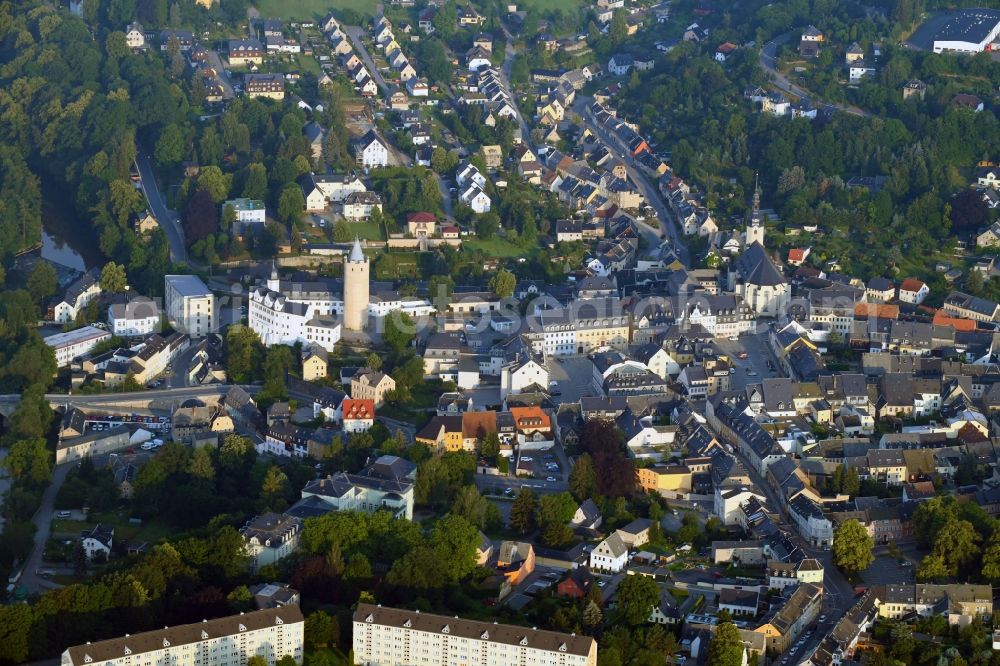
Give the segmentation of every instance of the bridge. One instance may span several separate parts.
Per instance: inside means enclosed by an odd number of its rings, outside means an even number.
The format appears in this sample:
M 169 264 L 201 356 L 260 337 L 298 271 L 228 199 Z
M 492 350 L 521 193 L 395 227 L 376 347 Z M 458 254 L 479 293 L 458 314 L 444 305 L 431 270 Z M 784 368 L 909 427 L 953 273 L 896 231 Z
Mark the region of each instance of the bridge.
M 194 398 L 208 402 L 219 402 L 234 385 L 224 384 L 190 387 L 153 389 L 133 392 L 88 394 L 62 394 L 54 393 L 46 394 L 45 398 L 53 409 L 66 409 L 73 407 L 114 410 L 138 409 L 171 411 L 185 401 Z M 9 418 L 20 402 L 21 394 L 0 394 L 0 414 L 4 418 Z M 253 396 L 260 390 L 260 386 L 239 385 Z

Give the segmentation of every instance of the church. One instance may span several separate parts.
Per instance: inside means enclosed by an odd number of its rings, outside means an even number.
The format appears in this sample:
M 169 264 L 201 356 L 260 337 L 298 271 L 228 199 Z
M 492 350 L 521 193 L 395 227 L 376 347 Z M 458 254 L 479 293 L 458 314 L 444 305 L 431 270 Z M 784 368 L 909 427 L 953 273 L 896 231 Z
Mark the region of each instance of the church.
M 750 214 L 744 238 L 743 250 L 735 260 L 730 263 L 728 278 L 728 290 L 741 297 L 744 301 L 757 316 L 770 317 L 777 317 L 787 312 L 791 299 L 791 287 L 784 275 L 775 265 L 765 250 L 765 228 L 760 210 L 760 189 L 755 181 L 755 190 Z

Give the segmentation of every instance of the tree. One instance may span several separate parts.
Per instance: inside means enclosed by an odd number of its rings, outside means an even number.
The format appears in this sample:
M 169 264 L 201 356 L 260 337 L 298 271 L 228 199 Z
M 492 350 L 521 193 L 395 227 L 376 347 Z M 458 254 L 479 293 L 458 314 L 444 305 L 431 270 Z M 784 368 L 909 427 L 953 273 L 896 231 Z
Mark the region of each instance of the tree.
M 922 560 L 917 570 L 917 579 L 921 581 L 931 581 L 947 577 L 948 575 L 948 570 L 943 557 L 933 553 L 925 556 Z
M 533 530 L 535 526 L 536 501 L 533 492 L 528 488 L 522 487 L 514 501 L 511 510 L 509 521 L 510 526 L 513 530 L 522 535 L 527 534 Z
M 256 200 L 262 200 L 266 198 L 268 192 L 267 173 L 265 166 L 259 163 L 251 163 L 245 170 L 242 193 L 243 197 Z
M 832 548 L 834 564 L 850 577 L 867 568 L 875 558 L 872 553 L 873 543 L 872 538 L 858 520 L 851 519 L 843 522 L 836 529 Z
M 174 166 L 180 162 L 184 157 L 184 137 L 180 128 L 175 124 L 168 124 L 161 132 L 155 146 L 153 155 L 158 165 L 162 168 L 169 168 Z
M 624 42 L 628 35 L 628 27 L 624 9 L 618 9 L 613 12 L 612 18 L 608 32 L 608 35 L 613 46 L 617 46 Z
M 980 537 L 972 523 L 966 520 L 951 518 L 945 524 L 937 535 L 932 553 L 942 558 L 949 575 L 954 576 L 959 576 L 961 572 L 969 572 L 961 577 L 966 578 L 977 558 L 980 551 L 979 547 Z
M 247 326 L 237 324 L 229 327 L 226 334 L 225 354 L 227 369 L 230 379 L 237 383 L 248 383 L 259 376 L 259 370 L 263 352 L 263 347 L 257 333 Z
M 659 601 L 659 588 L 652 578 L 645 576 L 627 576 L 618 586 L 616 596 L 619 609 L 626 622 L 633 626 L 644 624 L 648 619 L 653 608 Z
M 571 471 L 569 479 L 569 488 L 572 495 L 578 502 L 582 502 L 586 499 L 595 497 L 597 490 L 597 479 L 592 460 L 589 454 L 585 453 L 578 457 Z
M 231 177 L 223 173 L 218 166 L 210 165 L 201 168 L 197 178 L 197 185 L 200 190 L 207 191 L 210 195 L 212 200 L 215 204 L 219 204 L 227 198 L 229 190 Z
M 57 274 L 55 269 L 48 261 L 40 260 L 35 262 L 28 276 L 25 286 L 28 291 L 36 303 L 42 304 L 55 294 L 57 290 L 58 284 Z
M 981 195 L 973 189 L 966 189 L 952 197 L 949 203 L 951 207 L 950 216 L 953 226 L 957 230 L 966 230 L 975 231 L 989 224 L 989 210 Z
M 324 611 L 315 611 L 305 617 L 305 626 L 304 630 L 305 642 L 313 649 L 334 646 L 339 638 L 339 626 L 334 618 Z
M 588 600 L 583 613 L 583 623 L 586 628 L 591 631 L 596 628 L 599 627 L 603 619 L 603 613 L 600 607 L 594 601 Z
M 366 367 L 372 370 L 377 371 L 381 370 L 383 366 L 383 361 L 381 356 L 376 353 L 372 352 L 367 356 L 366 361 Z
M 707 663 L 713 666 L 741 666 L 743 662 L 744 650 L 742 639 L 736 626 L 731 622 L 722 622 L 716 629 L 709 643 Z
M 501 448 L 501 443 L 497 432 L 489 432 L 479 441 L 479 453 L 488 460 L 493 461 L 499 456 Z
M 210 192 L 200 188 L 188 201 L 184 209 L 183 222 L 185 237 L 188 243 L 192 244 L 218 231 L 219 212 Z
M 396 310 L 391 312 L 382 320 L 383 324 L 382 338 L 384 342 L 396 352 L 400 353 L 410 345 L 416 334 L 416 326 L 412 317 L 407 313 Z
M 1000 529 L 995 529 L 983 552 L 981 572 L 983 576 L 993 582 L 1000 581 Z
M 476 235 L 482 240 L 490 240 L 495 237 L 500 225 L 499 218 L 495 212 L 491 211 L 477 217 L 475 224 Z
M 513 295 L 516 284 L 516 279 L 512 272 L 502 269 L 489 278 L 489 287 L 493 292 L 502 299 L 509 298 Z
M 635 492 L 636 484 L 635 465 L 626 452 L 622 433 L 613 421 L 606 419 L 589 419 L 583 426 L 580 437 L 580 447 L 591 456 L 595 473 L 597 490 L 603 495 L 610 497 L 619 497 L 630 496 Z
M 101 272 L 100 279 L 100 285 L 102 290 L 114 294 L 124 293 L 128 285 L 125 267 L 112 261 L 105 264 Z
M 267 508 L 276 511 L 282 510 L 287 507 L 287 497 L 289 490 L 289 481 L 287 476 L 277 465 L 272 465 L 267 471 L 262 483 L 261 490 L 261 498 L 264 502 Z
M 286 378 L 289 372 L 297 365 L 289 347 L 284 345 L 275 345 L 268 350 L 264 361 L 264 384 L 258 398 L 263 401 L 283 400 L 287 398 Z
M 305 201 L 300 187 L 294 183 L 290 183 L 283 188 L 279 197 L 278 210 L 278 215 L 280 219 L 287 223 L 291 223 L 300 216 L 305 207 Z
M 475 485 L 471 484 L 464 487 L 459 493 L 452 507 L 452 513 L 463 517 L 471 524 L 480 530 L 491 531 L 500 526 L 502 522 L 502 517 L 498 508 L 491 502 L 482 496 Z
M 15 481 L 23 482 L 36 487 L 43 487 L 51 481 L 50 453 L 43 438 L 32 438 L 15 441 L 3 461 L 3 465 Z
M 345 221 L 341 219 L 334 224 L 333 231 L 333 240 L 339 243 L 344 243 L 351 240 L 351 232 L 349 227 Z

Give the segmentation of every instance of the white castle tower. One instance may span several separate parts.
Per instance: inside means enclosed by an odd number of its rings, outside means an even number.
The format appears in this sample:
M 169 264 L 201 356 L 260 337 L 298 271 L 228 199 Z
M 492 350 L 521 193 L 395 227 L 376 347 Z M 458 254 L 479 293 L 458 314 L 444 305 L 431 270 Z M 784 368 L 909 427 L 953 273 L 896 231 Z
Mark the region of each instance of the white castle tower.
M 765 236 L 765 228 L 760 211 L 760 190 L 756 174 L 755 177 L 755 185 L 751 211 L 750 216 L 745 234 L 744 247 L 748 247 L 756 242 L 760 243 L 763 247 Z
M 361 331 L 365 329 L 367 323 L 370 298 L 369 272 L 370 268 L 368 259 L 363 253 L 359 240 L 356 238 L 353 248 L 344 263 L 344 291 L 343 296 L 344 302 L 343 321 L 344 329 L 348 331 Z

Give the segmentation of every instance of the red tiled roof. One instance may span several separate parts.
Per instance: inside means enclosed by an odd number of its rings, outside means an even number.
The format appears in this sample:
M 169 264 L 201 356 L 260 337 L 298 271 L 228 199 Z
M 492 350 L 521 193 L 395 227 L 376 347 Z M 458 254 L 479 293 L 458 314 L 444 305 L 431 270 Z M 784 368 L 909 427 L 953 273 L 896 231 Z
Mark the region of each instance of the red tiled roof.
M 375 414 L 375 404 L 373 399 L 344 399 L 342 404 L 343 420 L 362 420 L 373 419 Z
M 921 290 L 925 286 L 923 282 L 914 278 L 906 278 L 902 283 L 900 287 L 900 291 L 917 292 Z
M 416 212 L 407 214 L 407 222 L 422 223 L 435 222 L 436 218 L 434 214 L 429 212 Z

